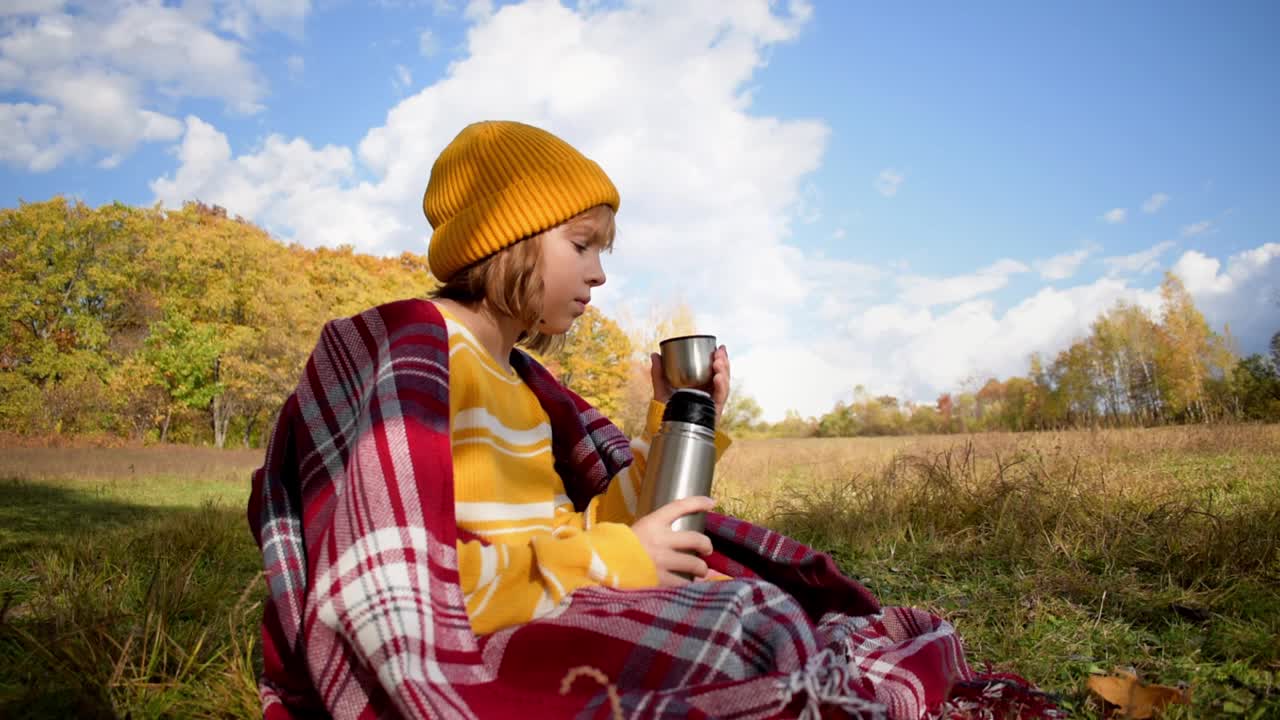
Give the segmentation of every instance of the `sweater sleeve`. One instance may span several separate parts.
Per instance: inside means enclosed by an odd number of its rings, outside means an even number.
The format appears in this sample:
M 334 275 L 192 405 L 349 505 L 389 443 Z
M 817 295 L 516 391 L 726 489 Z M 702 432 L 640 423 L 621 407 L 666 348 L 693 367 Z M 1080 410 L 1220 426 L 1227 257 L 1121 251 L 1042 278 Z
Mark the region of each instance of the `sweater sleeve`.
M 483 635 L 545 615 L 575 589 L 590 585 L 601 585 L 622 589 L 631 589 L 657 586 L 656 568 L 633 531 L 628 526 L 618 523 L 598 523 L 586 529 L 582 513 L 562 512 L 553 531 L 535 534 L 526 545 L 485 544 L 478 540 L 458 541 L 460 585 L 474 632 Z
M 636 520 L 636 508 L 647 465 L 648 455 L 652 439 L 657 433 L 661 425 L 665 404 L 652 400 L 648 409 L 645 427 L 640 437 L 631 441 L 633 462 L 614 477 L 605 492 L 592 499 L 585 512 L 587 528 L 598 522 L 617 522 L 629 525 Z M 717 463 L 733 442 L 730 437 L 717 429 L 715 440 Z

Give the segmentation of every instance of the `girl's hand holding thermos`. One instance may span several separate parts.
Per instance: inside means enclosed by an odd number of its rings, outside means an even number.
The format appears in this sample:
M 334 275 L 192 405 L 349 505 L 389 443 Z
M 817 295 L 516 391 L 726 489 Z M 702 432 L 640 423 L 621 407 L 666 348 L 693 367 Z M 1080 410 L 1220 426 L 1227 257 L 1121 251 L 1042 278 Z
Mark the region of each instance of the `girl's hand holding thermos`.
M 712 553 L 712 543 L 705 534 L 691 530 L 676 531 L 671 528 L 674 522 L 687 515 L 709 511 L 715 506 L 715 500 L 704 496 L 692 496 L 673 501 L 640 518 L 632 525 L 632 529 L 656 566 L 660 587 L 677 587 L 688 583 L 690 579 L 701 579 L 707 576 L 709 569 L 703 557 Z

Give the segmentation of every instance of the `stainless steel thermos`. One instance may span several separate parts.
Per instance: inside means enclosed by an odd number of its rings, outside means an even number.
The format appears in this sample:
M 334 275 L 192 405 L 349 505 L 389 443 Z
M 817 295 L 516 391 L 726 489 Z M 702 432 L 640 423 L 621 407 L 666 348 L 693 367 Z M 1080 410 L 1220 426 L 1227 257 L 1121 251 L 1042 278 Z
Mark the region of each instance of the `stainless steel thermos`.
M 677 389 L 666 405 L 659 431 L 652 440 L 636 516 L 641 517 L 675 500 L 696 495 L 710 495 L 715 463 L 715 405 L 710 395 L 704 391 L 692 389 Z M 676 531 L 688 530 L 704 531 L 705 513 L 684 515 L 671 526 Z

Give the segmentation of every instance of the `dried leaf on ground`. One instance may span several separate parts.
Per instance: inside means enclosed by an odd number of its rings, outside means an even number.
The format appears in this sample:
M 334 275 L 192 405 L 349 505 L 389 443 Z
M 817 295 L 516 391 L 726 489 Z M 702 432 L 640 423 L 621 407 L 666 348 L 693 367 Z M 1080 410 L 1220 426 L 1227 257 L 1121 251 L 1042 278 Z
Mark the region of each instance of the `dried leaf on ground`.
M 1088 689 L 1108 704 L 1116 707 L 1117 716 L 1137 720 L 1153 718 L 1168 704 L 1190 704 L 1190 688 L 1179 688 L 1160 685 L 1144 685 L 1132 671 L 1119 671 L 1114 675 L 1109 676 L 1097 675 L 1091 676 L 1087 682 Z

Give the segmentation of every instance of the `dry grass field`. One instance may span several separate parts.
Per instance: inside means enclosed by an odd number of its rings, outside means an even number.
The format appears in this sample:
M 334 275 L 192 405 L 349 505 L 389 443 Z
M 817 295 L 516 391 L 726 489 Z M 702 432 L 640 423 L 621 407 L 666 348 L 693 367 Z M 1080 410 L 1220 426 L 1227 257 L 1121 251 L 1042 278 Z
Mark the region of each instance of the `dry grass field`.
M 830 553 L 886 603 L 926 607 L 957 625 L 974 664 L 1021 673 L 1057 695 L 1063 706 L 1081 717 L 1102 716 L 1083 688 L 1089 674 L 1130 667 L 1147 681 L 1192 686 L 1192 706 L 1176 706 L 1166 717 L 1280 717 L 1280 426 L 1231 426 L 1025 434 L 834 440 L 741 441 L 723 458 L 716 481 L 722 509 L 772 526 Z M 250 470 L 261 461 L 261 452 L 168 447 L 135 449 L 0 449 L 0 717 L 250 717 L 258 712 L 253 677 L 261 585 L 258 558 L 242 514 Z

